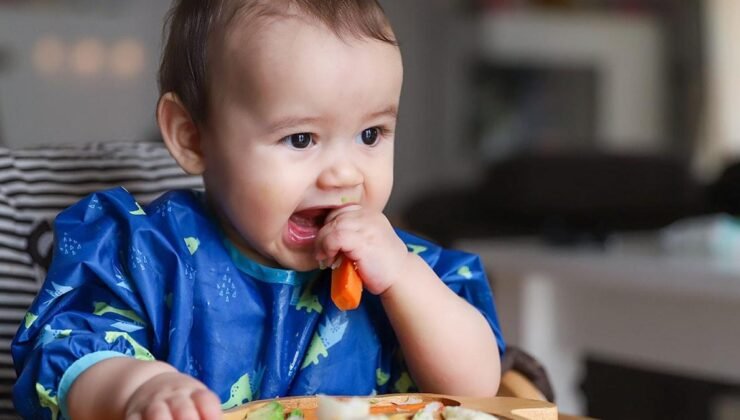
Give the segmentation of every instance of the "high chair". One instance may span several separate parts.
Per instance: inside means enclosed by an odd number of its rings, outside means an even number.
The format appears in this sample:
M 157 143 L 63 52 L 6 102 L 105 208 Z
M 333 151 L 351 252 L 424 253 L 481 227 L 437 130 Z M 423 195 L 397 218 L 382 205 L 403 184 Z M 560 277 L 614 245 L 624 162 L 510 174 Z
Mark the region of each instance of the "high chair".
M 542 365 L 530 355 L 516 346 L 508 346 L 504 355 L 501 366 L 502 376 L 499 388 L 498 396 L 513 397 L 537 400 L 543 401 L 554 402 L 555 398 L 553 390 L 546 371 Z

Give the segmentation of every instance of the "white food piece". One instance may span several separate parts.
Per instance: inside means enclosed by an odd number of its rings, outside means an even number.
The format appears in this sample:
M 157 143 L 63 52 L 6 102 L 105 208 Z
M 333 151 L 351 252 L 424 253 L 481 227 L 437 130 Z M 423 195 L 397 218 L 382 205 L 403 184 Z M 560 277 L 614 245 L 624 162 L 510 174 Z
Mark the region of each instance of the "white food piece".
M 497 420 L 498 418 L 492 415 L 482 412 L 470 409 L 460 407 L 446 406 L 443 412 L 443 416 L 445 420 Z
M 443 405 L 439 402 L 434 402 L 427 404 L 424 408 L 420 410 L 413 416 L 413 420 L 435 420 L 435 413 L 442 409 Z
M 370 404 L 366 399 L 354 398 L 343 400 L 323 395 L 319 395 L 317 405 L 317 414 L 318 420 L 340 420 L 363 419 L 370 417 Z

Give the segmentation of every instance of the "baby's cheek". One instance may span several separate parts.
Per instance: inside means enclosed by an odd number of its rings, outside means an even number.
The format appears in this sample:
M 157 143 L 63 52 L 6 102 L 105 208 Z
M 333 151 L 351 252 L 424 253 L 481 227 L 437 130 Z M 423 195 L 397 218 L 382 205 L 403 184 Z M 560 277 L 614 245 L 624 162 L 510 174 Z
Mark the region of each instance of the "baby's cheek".
M 285 207 L 283 196 L 278 189 L 267 186 L 260 186 L 258 193 L 251 198 L 257 202 L 251 203 L 250 204 L 259 211 L 258 217 L 265 222 L 272 222 L 279 215 L 287 211 L 282 207 Z
M 276 198 L 275 189 L 269 186 L 265 185 L 261 185 L 258 189 L 258 193 L 257 197 L 260 197 L 260 200 L 265 202 L 270 203 Z
M 229 197 L 230 205 L 229 213 L 232 219 L 232 223 L 238 226 L 240 231 L 255 239 L 264 236 L 268 230 L 267 226 L 275 225 L 276 215 L 280 213 L 275 207 L 279 194 L 267 185 L 246 185 L 238 191 L 232 191 L 233 196 Z
M 366 194 L 367 194 L 365 206 L 370 209 L 378 211 L 382 211 L 389 200 L 393 184 L 393 178 L 392 174 L 384 171 L 376 171 L 376 174 L 371 175 L 372 179 L 368 182 L 366 182 L 365 189 Z

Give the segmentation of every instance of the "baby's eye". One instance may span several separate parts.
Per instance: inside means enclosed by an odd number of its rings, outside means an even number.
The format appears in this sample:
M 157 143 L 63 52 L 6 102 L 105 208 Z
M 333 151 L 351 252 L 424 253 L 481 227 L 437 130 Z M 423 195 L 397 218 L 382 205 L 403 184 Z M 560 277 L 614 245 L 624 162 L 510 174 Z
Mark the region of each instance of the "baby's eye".
M 313 141 L 313 136 L 309 133 L 297 133 L 288 136 L 282 139 L 282 142 L 295 149 L 305 149 L 312 145 Z
M 380 134 L 380 129 L 377 127 L 368 128 L 363 130 L 358 136 L 357 141 L 367 146 L 374 146 L 377 144 Z

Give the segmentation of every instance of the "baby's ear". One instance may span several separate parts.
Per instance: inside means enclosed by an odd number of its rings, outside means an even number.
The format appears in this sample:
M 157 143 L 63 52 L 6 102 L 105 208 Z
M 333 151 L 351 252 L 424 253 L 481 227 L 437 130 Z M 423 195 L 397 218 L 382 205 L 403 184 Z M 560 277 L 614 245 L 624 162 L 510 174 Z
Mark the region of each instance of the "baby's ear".
M 201 148 L 201 139 L 198 127 L 192 119 L 188 111 L 174 92 L 168 92 L 159 99 L 157 110 L 157 120 L 164 142 L 170 153 L 180 166 L 188 173 L 194 175 L 201 175 L 205 169 L 204 160 Z

